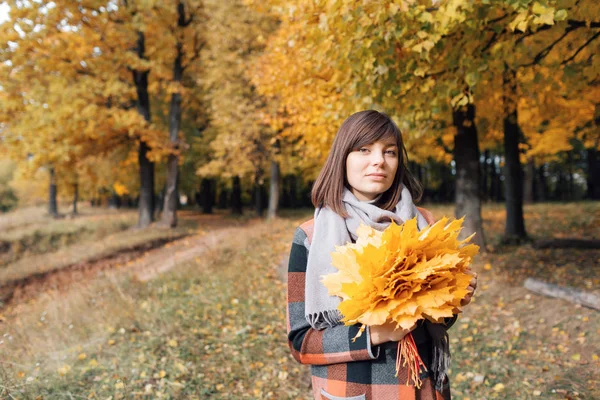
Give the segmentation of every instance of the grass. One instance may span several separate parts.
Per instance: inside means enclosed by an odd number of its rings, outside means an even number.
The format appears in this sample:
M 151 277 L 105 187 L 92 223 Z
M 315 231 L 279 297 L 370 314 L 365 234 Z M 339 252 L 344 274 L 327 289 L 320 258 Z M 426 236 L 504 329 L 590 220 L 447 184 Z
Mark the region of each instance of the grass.
M 6 318 L 0 329 L 3 336 L 0 346 L 0 398 L 49 398 L 191 398 L 240 399 L 244 398 L 311 399 L 305 368 L 291 359 L 285 337 L 285 287 L 278 278 L 278 267 L 288 250 L 295 226 L 312 215 L 307 209 L 273 221 L 239 226 L 235 238 L 147 283 L 138 282 L 125 270 L 117 270 L 73 287 L 66 292 L 48 291 L 20 306 L 17 314 Z M 450 332 L 452 355 L 451 376 L 453 399 L 600 399 L 600 343 L 595 339 L 600 332 L 599 313 L 564 301 L 538 296 L 523 289 L 522 281 L 529 276 L 598 293 L 599 286 L 599 250 L 536 250 L 529 246 L 500 246 L 504 215 L 501 205 L 485 205 L 483 210 L 487 237 L 493 251 L 477 258 L 473 268 L 480 274 L 477 294 Z M 533 238 L 568 237 L 598 238 L 599 203 L 527 205 L 525 211 L 528 232 Z M 437 217 L 454 214 L 452 206 L 427 206 Z M 207 230 L 235 221 L 217 216 Z M 188 215 L 188 229 L 201 222 Z
M 9 214 L 0 218 L 0 225 L 12 227 L 0 235 L 0 239 L 11 243 L 12 248 L 9 252 L 12 256 L 4 256 L 5 260 L 11 257 L 11 261 L 2 265 L 0 253 L 0 284 L 20 280 L 32 275 L 58 270 L 68 266 L 103 257 L 157 240 L 171 240 L 180 236 L 198 233 L 200 228 L 193 212 L 189 211 L 180 212 L 180 221 L 176 229 L 162 229 L 158 228 L 138 229 L 134 226 L 137 221 L 137 212 L 133 210 L 115 210 L 84 208 L 79 216 L 68 220 L 63 219 L 55 220 L 49 217 L 41 217 L 43 221 L 33 222 L 18 213 L 20 217 L 15 218 Z M 17 220 L 24 222 L 23 228 L 15 225 Z M 217 214 L 215 220 L 222 220 Z M 37 208 L 32 213 L 37 215 Z M 232 219 L 231 225 L 237 221 Z
M 211 251 L 199 260 L 182 265 L 173 273 L 145 284 L 117 275 L 84 285 L 66 294 L 50 293 L 23 309 L 7 329 L 4 343 L 0 348 L 0 357 L 3 361 L 5 385 L 15 398 L 34 398 L 39 395 L 51 398 L 76 397 L 105 398 L 111 394 L 115 398 L 306 398 L 305 372 L 290 358 L 286 343 L 284 314 L 285 288 L 277 276 L 278 263 L 291 238 L 289 233 L 296 223 L 289 220 L 279 220 L 270 225 L 242 228 L 235 241 L 226 243 L 217 251 Z M 0 395 L 6 398 L 10 392 L 6 391 Z
M 497 205 L 485 205 L 483 211 L 485 232 L 492 251 L 476 260 L 474 268 L 479 274 L 477 294 L 450 332 L 453 357 L 451 371 L 453 399 L 559 399 L 572 398 L 591 399 L 600 398 L 600 343 L 595 339 L 600 332 L 600 317 L 598 312 L 563 301 L 533 294 L 522 287 L 523 281 L 529 276 L 551 283 L 579 288 L 600 295 L 600 250 L 547 249 L 537 250 L 530 245 L 516 246 L 500 246 L 504 225 L 505 211 Z M 600 237 L 600 204 L 591 202 L 563 204 L 544 204 L 526 205 L 524 209 L 528 234 L 534 239 L 573 237 L 591 239 Z M 450 213 L 452 208 L 432 207 L 432 211 L 437 215 Z
M 116 210 L 93 208 L 83 204 L 77 216 L 68 215 L 68 217 L 56 219 L 48 215 L 42 207 L 33 207 L 0 216 L 0 268 L 6 269 L 9 265 L 17 262 L 22 259 L 37 255 L 51 253 L 77 243 L 98 241 L 114 233 L 121 232 L 134 226 L 137 220 L 137 213 L 133 210 Z

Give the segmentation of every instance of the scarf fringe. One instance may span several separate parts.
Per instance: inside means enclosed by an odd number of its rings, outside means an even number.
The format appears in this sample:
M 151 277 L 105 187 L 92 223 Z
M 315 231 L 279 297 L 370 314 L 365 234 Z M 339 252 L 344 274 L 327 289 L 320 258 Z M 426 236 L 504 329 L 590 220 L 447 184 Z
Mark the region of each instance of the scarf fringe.
M 340 311 L 336 309 L 332 310 L 322 311 L 316 313 L 305 315 L 306 319 L 309 323 L 314 329 L 321 330 L 326 328 L 335 326 L 340 324 L 343 317 Z
M 451 357 L 449 345 L 449 338 L 447 332 L 440 338 L 433 339 L 433 350 L 432 365 L 431 364 L 436 391 L 442 392 L 444 382 L 450 365 Z

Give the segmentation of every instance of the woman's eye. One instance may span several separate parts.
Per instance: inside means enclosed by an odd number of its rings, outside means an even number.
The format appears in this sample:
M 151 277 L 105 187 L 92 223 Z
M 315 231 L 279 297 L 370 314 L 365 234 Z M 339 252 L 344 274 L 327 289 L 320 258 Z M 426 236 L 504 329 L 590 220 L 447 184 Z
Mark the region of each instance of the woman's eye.
M 370 150 L 368 149 L 363 147 L 358 150 L 358 151 L 362 153 L 366 153 Z
M 388 154 L 394 156 L 396 155 L 396 152 L 393 150 L 389 150 L 385 152 Z

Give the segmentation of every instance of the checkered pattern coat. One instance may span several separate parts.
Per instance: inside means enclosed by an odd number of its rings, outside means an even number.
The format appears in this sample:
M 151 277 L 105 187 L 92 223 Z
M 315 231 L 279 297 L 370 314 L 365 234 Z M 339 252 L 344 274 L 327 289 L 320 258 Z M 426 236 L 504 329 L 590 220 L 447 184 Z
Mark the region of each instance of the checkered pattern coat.
M 287 314 L 287 326 L 289 345 L 294 358 L 300 363 L 311 365 L 313 396 L 319 400 L 446 400 L 450 400 L 450 389 L 448 379 L 441 393 L 434 389 L 434 383 L 428 372 L 421 372 L 422 385 L 420 389 L 407 385 L 407 370 L 400 369 L 397 378 L 395 368 L 397 352 L 397 342 L 390 342 L 371 347 L 369 327 L 356 341 L 352 341 L 359 329 L 358 325 L 349 326 L 341 325 L 317 331 L 310 326 L 305 317 L 305 276 L 314 220 L 309 220 L 296 229 L 291 249 L 288 271 Z M 421 357 L 429 371 L 431 362 L 431 339 L 422 321 L 412 333 Z M 428 211 L 419 209 L 430 223 L 434 220 Z M 445 321 L 448 328 L 455 322 L 455 317 Z

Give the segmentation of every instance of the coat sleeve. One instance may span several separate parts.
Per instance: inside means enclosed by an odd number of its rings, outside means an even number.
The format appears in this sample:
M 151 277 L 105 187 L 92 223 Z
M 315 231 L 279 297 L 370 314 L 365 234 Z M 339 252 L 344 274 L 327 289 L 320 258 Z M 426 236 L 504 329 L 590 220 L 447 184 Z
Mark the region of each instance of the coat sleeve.
M 290 253 L 288 269 L 287 298 L 287 323 L 288 343 L 294 358 L 301 364 L 324 365 L 376 359 L 379 354 L 379 346 L 371 346 L 369 327 L 358 339 L 353 340 L 360 327 L 356 325 L 349 326 L 339 325 L 321 330 L 317 330 L 311 327 L 305 316 L 305 280 L 308 257 L 307 234 L 299 227 L 295 232 Z

